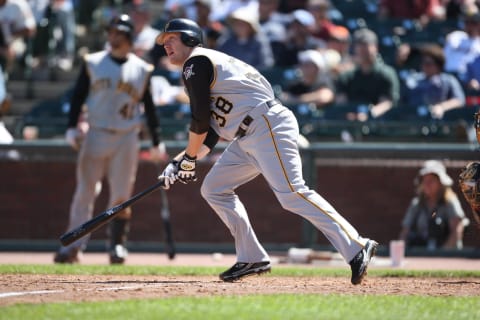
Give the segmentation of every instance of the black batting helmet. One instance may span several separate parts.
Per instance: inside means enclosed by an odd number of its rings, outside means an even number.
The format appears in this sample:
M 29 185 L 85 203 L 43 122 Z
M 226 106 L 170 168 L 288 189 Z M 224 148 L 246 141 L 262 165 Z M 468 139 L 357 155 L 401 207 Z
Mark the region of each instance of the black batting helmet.
M 164 36 L 168 33 L 180 33 L 182 42 L 187 46 L 194 47 L 203 44 L 203 32 L 196 22 L 188 19 L 181 18 L 177 18 L 169 21 L 165 26 L 162 33 L 157 37 L 157 44 L 163 45 Z
M 114 29 L 118 30 L 127 34 L 128 38 L 132 41 L 134 37 L 134 26 L 132 20 L 129 15 L 125 14 L 121 14 L 121 15 L 113 17 L 106 28 L 107 31 Z

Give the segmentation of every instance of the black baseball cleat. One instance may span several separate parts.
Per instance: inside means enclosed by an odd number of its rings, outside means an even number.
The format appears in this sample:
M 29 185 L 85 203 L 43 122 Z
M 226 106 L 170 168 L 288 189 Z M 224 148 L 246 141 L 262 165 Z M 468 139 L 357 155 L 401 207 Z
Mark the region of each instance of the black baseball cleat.
M 232 282 L 240 279 L 246 276 L 256 274 L 260 274 L 271 271 L 271 266 L 269 261 L 263 261 L 265 262 L 247 263 L 237 262 L 230 268 L 224 272 L 219 275 L 220 279 L 226 282 Z
M 125 262 L 126 258 L 128 255 L 128 251 L 123 245 L 117 244 L 110 252 L 110 263 L 113 264 L 122 264 Z
M 369 262 L 370 264 L 371 259 L 375 254 L 378 246 L 377 242 L 372 240 L 368 240 L 364 248 L 350 261 L 351 271 L 352 271 L 351 282 L 354 285 L 362 284 L 361 283 L 363 279 L 367 274 L 367 269 Z

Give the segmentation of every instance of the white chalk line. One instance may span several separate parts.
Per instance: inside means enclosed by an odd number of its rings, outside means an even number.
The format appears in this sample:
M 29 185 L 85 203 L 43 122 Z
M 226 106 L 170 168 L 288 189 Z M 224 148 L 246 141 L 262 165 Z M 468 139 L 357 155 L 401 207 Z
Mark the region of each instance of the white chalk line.
M 57 293 L 62 293 L 65 291 L 63 290 L 39 290 L 35 291 L 26 291 L 14 292 L 10 292 L 0 293 L 0 298 L 5 298 L 17 296 L 30 295 L 48 294 Z
M 36 290 L 34 291 L 20 291 L 8 292 L 0 293 L 0 298 L 6 298 L 18 296 L 32 295 L 51 294 L 64 293 L 66 290 Z M 145 285 L 125 286 L 114 287 L 98 288 L 93 288 L 81 289 L 81 291 L 108 291 L 131 290 L 135 290 L 148 287 L 155 287 L 163 285 L 161 284 L 150 284 L 146 286 Z

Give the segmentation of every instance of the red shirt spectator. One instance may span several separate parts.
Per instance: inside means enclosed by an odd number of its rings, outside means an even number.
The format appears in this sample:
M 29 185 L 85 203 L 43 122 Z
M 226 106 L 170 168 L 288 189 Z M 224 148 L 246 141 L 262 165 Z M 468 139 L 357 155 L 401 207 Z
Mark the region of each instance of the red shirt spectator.
M 307 9 L 311 12 L 315 19 L 316 24 L 312 31 L 312 33 L 314 36 L 323 40 L 328 40 L 331 36 L 332 28 L 333 30 L 336 26 L 330 19 L 328 16 L 328 12 L 330 8 L 330 0 L 309 0 Z
M 397 0 L 380 0 L 379 5 L 379 16 L 382 18 L 397 18 L 414 19 L 433 18 L 437 19 L 443 17 L 445 11 L 439 0 L 405 0 L 401 1 Z

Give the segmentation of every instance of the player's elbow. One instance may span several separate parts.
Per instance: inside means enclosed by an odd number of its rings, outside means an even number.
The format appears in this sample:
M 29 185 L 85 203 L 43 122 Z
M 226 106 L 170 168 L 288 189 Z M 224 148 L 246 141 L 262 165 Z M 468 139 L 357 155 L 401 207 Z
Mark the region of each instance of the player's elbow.
M 196 119 L 192 119 L 189 130 L 197 134 L 203 134 L 209 131 L 210 126 L 209 122 L 199 121 L 194 120 Z

